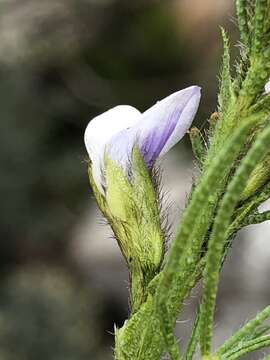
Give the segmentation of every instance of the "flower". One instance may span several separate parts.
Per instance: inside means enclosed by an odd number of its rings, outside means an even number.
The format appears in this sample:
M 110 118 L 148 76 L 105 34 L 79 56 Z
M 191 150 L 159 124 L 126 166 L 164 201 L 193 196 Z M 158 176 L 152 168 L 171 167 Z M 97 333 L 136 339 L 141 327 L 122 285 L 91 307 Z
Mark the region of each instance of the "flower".
M 270 93 L 270 78 L 269 81 L 266 83 L 265 88 L 265 93 L 268 94 Z
M 106 186 L 106 182 L 103 177 L 105 156 L 107 156 L 125 171 L 128 169 L 130 163 L 131 155 L 134 146 L 138 147 L 147 167 L 151 169 L 158 158 L 166 153 L 185 135 L 191 124 L 199 106 L 200 96 L 200 87 L 196 86 L 192 86 L 174 93 L 160 101 L 146 111 L 141 113 L 132 106 L 122 105 L 113 108 L 94 118 L 88 125 L 86 129 L 84 138 L 86 147 L 92 164 L 92 176 L 99 190 L 103 193 Z

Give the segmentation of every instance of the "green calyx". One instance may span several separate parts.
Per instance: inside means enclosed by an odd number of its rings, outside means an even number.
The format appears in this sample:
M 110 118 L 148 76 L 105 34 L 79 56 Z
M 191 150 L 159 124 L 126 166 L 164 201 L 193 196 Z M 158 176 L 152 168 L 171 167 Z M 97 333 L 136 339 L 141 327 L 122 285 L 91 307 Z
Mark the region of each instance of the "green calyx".
M 90 181 L 96 199 L 100 209 L 108 221 L 114 233 L 120 248 L 130 270 L 131 286 L 131 301 L 132 311 L 136 312 L 141 304 L 146 300 L 147 294 L 147 286 L 160 269 L 164 254 L 164 246 L 165 240 L 161 225 L 160 212 L 157 193 L 150 174 L 138 149 L 134 148 L 131 161 L 131 171 L 129 176 L 110 158 L 105 158 L 106 193 L 104 197 L 98 190 L 93 182 L 90 168 L 89 175 Z

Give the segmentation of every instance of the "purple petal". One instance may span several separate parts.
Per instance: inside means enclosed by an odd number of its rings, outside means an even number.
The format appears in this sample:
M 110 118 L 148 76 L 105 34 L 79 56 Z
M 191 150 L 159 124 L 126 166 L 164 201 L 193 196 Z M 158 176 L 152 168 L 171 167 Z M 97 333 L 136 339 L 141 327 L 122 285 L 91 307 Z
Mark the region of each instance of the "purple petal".
M 200 98 L 200 88 L 197 86 L 192 86 L 183 90 L 174 93 L 156 104 L 143 113 L 139 121 L 131 128 L 121 131 L 112 138 L 110 143 L 107 148 L 109 156 L 125 168 L 131 156 L 133 145 L 137 144 L 145 160 L 146 165 L 151 168 L 158 157 L 164 154 L 180 140 L 185 134 L 189 128 L 198 109 Z

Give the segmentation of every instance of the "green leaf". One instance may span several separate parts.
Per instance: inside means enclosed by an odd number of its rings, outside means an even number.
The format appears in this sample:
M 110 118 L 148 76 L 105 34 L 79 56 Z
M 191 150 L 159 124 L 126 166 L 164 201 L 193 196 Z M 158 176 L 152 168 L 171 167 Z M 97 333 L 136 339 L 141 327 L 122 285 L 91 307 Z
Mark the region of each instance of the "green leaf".
M 270 335 L 265 335 L 258 338 L 248 341 L 244 342 L 239 348 L 234 349 L 229 352 L 224 354 L 224 358 L 228 360 L 235 360 L 241 358 L 245 355 L 263 348 L 269 347 L 270 345 Z
M 238 168 L 233 178 L 229 184 L 221 203 L 215 219 L 212 233 L 210 237 L 206 259 L 206 265 L 203 280 L 203 293 L 202 314 L 201 337 L 201 350 L 203 355 L 208 355 L 211 351 L 211 344 L 213 333 L 213 326 L 215 305 L 217 293 L 220 269 L 222 262 L 223 252 L 228 236 L 228 231 L 230 223 L 235 207 L 250 175 L 253 170 L 268 150 L 268 146 L 270 139 L 270 127 L 268 126 L 257 138 L 255 142 Z
M 199 129 L 193 126 L 189 132 L 193 153 L 198 163 L 200 168 L 202 168 L 203 162 L 206 155 L 206 148 L 204 140 L 202 135 Z
M 258 120 L 255 116 L 245 123 L 228 139 L 223 148 L 214 160 L 211 166 L 201 179 L 194 191 L 190 202 L 183 215 L 183 219 L 176 236 L 172 244 L 156 293 L 156 314 L 159 316 L 162 327 L 163 336 L 168 348 L 172 346 L 171 340 L 172 338 L 171 333 L 177 310 L 187 294 L 189 290 L 189 283 L 194 286 L 192 275 L 195 273 L 196 266 L 201 255 L 201 248 L 204 237 L 212 220 L 212 214 L 214 210 L 215 196 L 219 191 L 219 187 L 230 170 L 244 143 L 247 135 L 250 129 Z
M 269 13 L 269 5 L 268 0 L 256 0 L 255 10 L 254 23 L 254 27 L 251 47 L 252 45 L 252 51 L 255 56 L 257 56 L 254 54 L 260 54 L 261 51 L 265 49 L 265 45 L 267 44 L 265 38 L 267 27 Z M 269 44 L 269 38 L 268 40 L 268 46 Z
M 258 328 L 266 319 L 270 317 L 270 306 L 267 306 L 266 308 L 259 313 L 258 313 L 256 317 L 252 319 L 248 322 L 240 329 L 227 340 L 225 342 L 216 352 L 218 355 L 222 355 L 230 351 L 234 348 L 238 346 L 248 337 L 254 336 Z
M 192 360 L 197 346 L 199 341 L 200 331 L 200 311 L 196 316 L 191 335 L 188 343 L 186 352 L 184 357 L 182 358 L 185 360 Z
M 137 313 L 132 316 L 129 320 L 125 322 L 124 326 L 116 331 L 115 342 L 115 360 L 156 360 L 160 359 L 164 346 L 161 335 L 159 331 L 159 326 L 153 312 L 153 300 L 151 296 L 149 296 L 146 302 L 142 305 Z
M 250 39 L 250 32 L 248 22 L 249 24 L 248 13 L 248 1 L 246 0 L 236 0 L 236 9 L 238 21 L 238 25 L 240 33 L 240 38 L 244 45 L 248 47 L 249 47 Z
M 254 224 L 258 224 L 263 222 L 268 221 L 270 220 L 270 211 L 265 211 L 267 212 L 259 213 L 258 212 L 250 215 L 243 221 L 242 226 L 246 226 Z
M 231 76 L 230 71 L 230 59 L 229 40 L 227 35 L 224 29 L 222 28 L 221 27 L 221 31 L 223 42 L 224 50 L 223 57 L 223 61 L 220 78 L 220 86 L 218 99 L 219 107 L 219 113 L 222 115 L 228 111 L 230 103 L 231 103 L 234 98 L 234 94 Z
M 256 168 L 255 168 L 251 174 L 247 184 L 241 195 L 241 199 L 243 202 L 243 200 L 247 199 L 258 191 L 270 178 L 270 156 L 268 153 L 263 160 L 257 164 Z

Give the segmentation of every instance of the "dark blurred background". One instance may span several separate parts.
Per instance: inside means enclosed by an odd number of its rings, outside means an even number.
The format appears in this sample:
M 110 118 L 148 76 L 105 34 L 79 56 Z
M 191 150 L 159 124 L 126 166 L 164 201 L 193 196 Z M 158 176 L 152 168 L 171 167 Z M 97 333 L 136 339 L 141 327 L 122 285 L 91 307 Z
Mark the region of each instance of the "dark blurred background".
M 0 360 L 55 360 L 112 359 L 113 333 L 114 324 L 121 326 L 128 313 L 128 275 L 124 263 L 108 228 L 103 224 L 92 198 L 88 182 L 83 139 L 84 129 L 91 118 L 116 104 L 130 104 L 143 111 L 158 100 L 174 91 L 193 84 L 202 85 L 203 95 L 200 110 L 196 120 L 197 125 L 202 127 L 210 113 L 215 110 L 218 71 L 222 52 L 219 25 L 226 26 L 234 42 L 238 37 L 232 0 L 139 0 L 135 1 L 115 0 L 1 0 L 0 5 L 0 154 L 1 170 L 0 185 L 1 233 L 0 254 Z M 255 227 L 237 239 L 232 256 L 228 259 L 222 281 L 217 315 L 216 342 L 220 342 L 249 317 L 269 302 L 268 278 L 270 274 L 269 260 L 270 252 L 266 229 Z M 174 223 L 178 220 L 195 171 L 189 142 L 186 138 L 164 161 L 164 182 L 172 202 L 170 217 Z M 187 314 L 180 317 L 179 338 L 186 339 L 191 322 L 192 311 L 198 302 L 195 291 L 193 300 L 187 306 Z

